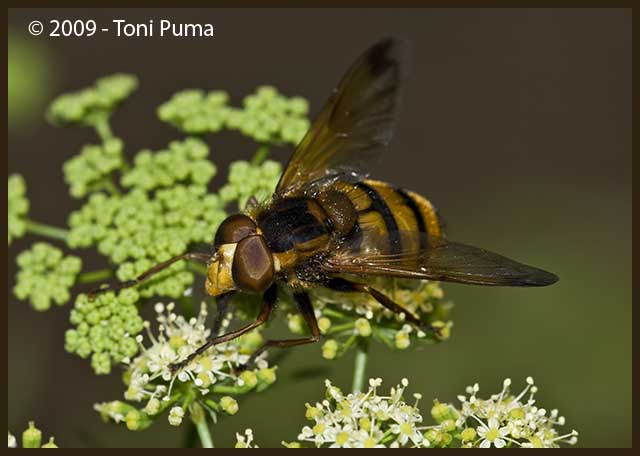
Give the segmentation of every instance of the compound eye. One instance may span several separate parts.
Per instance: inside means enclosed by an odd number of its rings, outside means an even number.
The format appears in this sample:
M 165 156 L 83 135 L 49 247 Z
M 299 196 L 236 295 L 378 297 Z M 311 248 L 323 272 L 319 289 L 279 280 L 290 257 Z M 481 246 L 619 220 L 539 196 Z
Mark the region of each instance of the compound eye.
M 274 278 L 274 267 L 273 258 L 269 249 L 262 236 L 255 235 L 244 238 L 237 245 L 234 255 L 232 269 L 232 275 L 234 283 L 242 290 L 247 291 L 251 291 L 260 293 L 265 291 L 271 284 Z
M 224 220 L 217 230 L 214 241 L 214 245 L 216 249 L 222 244 L 235 243 L 251 235 L 256 233 L 256 224 L 248 216 L 241 214 L 235 214 Z

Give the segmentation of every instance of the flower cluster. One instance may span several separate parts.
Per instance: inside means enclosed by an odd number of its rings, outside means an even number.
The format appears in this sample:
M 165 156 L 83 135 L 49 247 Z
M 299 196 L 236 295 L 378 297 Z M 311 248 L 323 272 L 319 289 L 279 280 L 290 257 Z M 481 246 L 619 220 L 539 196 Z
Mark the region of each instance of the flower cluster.
M 124 289 L 117 296 L 112 292 L 98 295 L 92 301 L 85 294 L 80 294 L 75 301 L 75 306 L 70 315 L 70 322 L 76 327 L 65 332 L 65 350 L 84 358 L 91 356 L 91 364 L 96 374 L 107 374 L 111 372 L 112 365 L 119 363 L 135 355 L 139 351 L 135 338 L 143 329 L 143 320 L 139 315 L 135 303 L 138 299 L 138 292 L 134 289 Z
M 136 188 L 122 196 L 107 196 L 101 193 L 93 194 L 81 209 L 71 214 L 69 221 L 71 229 L 68 240 L 70 247 L 86 247 L 95 245 L 101 254 L 108 256 L 114 264 L 118 265 L 116 274 L 119 280 L 124 281 L 133 279 L 156 264 L 187 251 L 190 244 L 198 242 L 210 243 L 217 227 L 226 216 L 220 198 L 216 195 L 206 193 L 206 189 L 201 186 L 178 185 L 151 193 Z M 174 264 L 138 287 L 143 298 L 157 295 L 178 298 L 193 284 L 193 273 L 187 270 L 187 264 L 183 261 Z
M 22 448 L 58 448 L 54 441 L 54 437 L 50 437 L 48 443 L 42 444 L 42 431 L 36 428 L 34 422 L 30 420 L 29 427 L 22 433 Z M 17 448 L 17 441 L 14 435 L 8 432 L 8 448 Z
M 313 405 L 307 404 L 306 418 L 314 423 L 314 426 L 304 426 L 297 440 L 302 443 L 312 443 L 317 447 L 327 446 L 333 448 L 368 448 L 429 447 L 429 441 L 425 439 L 421 431 L 422 416 L 417 406 L 421 395 L 415 394 L 415 403 L 411 405 L 405 402 L 403 395 L 409 383 L 404 378 L 399 386 L 392 387 L 388 395 L 381 395 L 378 391 L 382 383 L 382 379 L 370 379 L 368 392 L 345 394 L 326 379 L 326 399 Z
M 13 289 L 15 296 L 19 299 L 24 300 L 28 299 L 32 307 L 38 311 L 48 310 L 53 302 L 59 305 L 65 304 L 70 298 L 70 289 L 74 284 L 82 265 L 80 258 L 73 256 L 64 256 L 61 250 L 47 243 L 37 242 L 30 249 L 22 252 L 17 256 L 16 261 L 20 269 L 16 276 L 16 283 Z
M 449 339 L 452 322 L 448 320 L 452 304 L 443 300 L 444 296 L 442 290 L 437 282 L 421 281 L 413 281 L 401 279 L 375 279 L 370 285 L 390 297 L 425 322 L 438 329 L 438 334 L 418 328 L 406 322 L 405 314 L 396 314 L 385 308 L 368 294 L 344 293 L 318 288 L 312 292 L 320 329 L 327 339 L 322 346 L 322 354 L 327 359 L 333 359 L 342 355 L 361 340 L 375 339 L 394 349 L 407 349 L 411 344 L 423 341 L 432 343 Z M 305 327 L 301 317 L 294 313 L 288 316 L 289 328 L 295 333 L 303 333 Z
M 10 245 L 13 239 L 23 236 L 26 230 L 26 218 L 29 208 L 29 202 L 26 196 L 26 184 L 23 177 L 18 174 L 12 174 L 8 179 L 8 244 Z
M 231 108 L 228 106 L 229 96 L 225 91 L 213 91 L 206 93 L 201 90 L 192 89 L 179 92 L 173 95 L 171 99 L 160 106 L 157 111 L 159 118 L 164 121 L 170 123 L 188 134 L 201 134 L 209 132 L 218 132 L 224 127 Z
M 177 93 L 170 100 L 159 107 L 158 114 L 161 120 L 165 121 L 190 134 L 201 134 L 209 132 L 217 132 L 224 128 L 236 130 L 260 143 L 283 143 L 298 144 L 310 126 L 307 116 L 309 103 L 302 97 L 285 97 L 272 86 L 257 87 L 256 92 L 245 97 L 243 101 L 243 109 L 235 108 L 228 105 L 229 97 L 226 92 L 214 91 L 207 93 L 200 90 L 188 90 Z
M 526 387 L 516 395 L 510 393 L 511 379 L 506 379 L 500 392 L 492 395 L 487 399 L 478 398 L 479 387 L 477 383 L 466 388 L 467 395 L 457 396 L 462 405 L 457 409 L 450 405 L 436 402 L 432 410 L 432 415 L 438 424 L 430 428 L 425 435 L 433 446 L 451 446 L 457 441 L 461 446 L 471 448 L 475 447 L 486 448 L 492 447 L 555 448 L 562 442 L 573 446 L 577 441 L 577 430 L 561 435 L 555 427 L 566 424 L 564 417 L 560 416 L 557 409 L 549 411 L 536 405 L 535 396 L 537 389 L 532 378 L 528 377 Z
M 145 191 L 187 182 L 200 186 L 206 186 L 216 173 L 216 166 L 208 159 L 209 149 L 204 142 L 196 138 L 188 138 L 183 141 L 174 141 L 170 143 L 167 149 L 154 152 L 147 150 L 142 151 L 137 154 L 134 161 L 134 167 L 123 175 L 121 182 L 124 187 L 131 188 L 139 188 Z
M 221 187 L 219 191 L 220 198 L 227 204 L 236 200 L 239 208 L 245 208 L 247 202 L 251 197 L 255 197 L 258 202 L 262 202 L 272 195 L 280 177 L 282 170 L 280 163 L 271 160 L 267 160 L 258 165 L 245 161 L 236 161 L 231 163 L 229 167 L 228 183 Z
M 52 123 L 59 125 L 71 124 L 92 125 L 99 119 L 103 119 L 109 116 L 112 111 L 136 89 L 138 84 L 136 77 L 128 74 L 116 74 L 97 80 L 94 86 L 75 92 L 64 94 L 55 99 L 49 107 L 48 117 Z
M 259 332 L 255 331 L 239 339 L 214 346 L 200 356 L 194 359 L 175 375 L 169 365 L 182 361 L 210 338 L 210 330 L 206 328 L 205 322 L 207 315 L 206 307 L 203 302 L 198 316 L 188 320 L 174 313 L 174 305 L 157 303 L 155 307 L 158 324 L 158 332 L 155 336 L 150 330 L 150 324 L 145 322 L 150 345 L 144 347 L 142 334 L 135 338 L 141 348 L 140 355 L 130 360 L 124 360 L 128 367 L 124 377 L 127 388 L 124 396 L 127 401 L 144 404 L 141 409 L 119 401 L 95 405 L 105 418 L 118 422 L 124 421 L 130 430 L 143 429 L 157 416 L 170 407 L 168 418 L 170 424 L 176 426 L 180 425 L 188 409 L 193 414 L 194 402 L 215 416 L 218 411 L 233 416 L 238 410 L 238 402 L 231 396 L 263 390 L 276 381 L 275 367 L 270 368 L 264 357 L 258 358 L 256 365 L 236 374 L 263 341 Z M 223 331 L 228 327 L 229 321 L 224 321 L 222 327 Z
M 111 176 L 112 172 L 122 167 L 123 163 L 123 142 L 117 138 L 110 138 L 100 145 L 86 145 L 82 148 L 81 152 L 65 162 L 63 169 L 65 180 L 69 186 L 71 196 L 78 198 L 84 197 L 88 194 L 101 190 L 109 190 L 113 184 L 111 180 Z

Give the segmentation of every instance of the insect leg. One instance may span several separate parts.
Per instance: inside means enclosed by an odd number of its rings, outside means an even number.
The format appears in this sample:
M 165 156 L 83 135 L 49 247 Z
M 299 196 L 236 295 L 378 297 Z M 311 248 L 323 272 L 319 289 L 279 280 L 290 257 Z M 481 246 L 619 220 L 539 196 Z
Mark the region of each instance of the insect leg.
M 424 322 L 412 312 L 395 302 L 385 295 L 366 284 L 358 283 L 341 278 L 332 278 L 323 284 L 326 287 L 336 291 L 347 292 L 360 292 L 369 294 L 382 305 L 396 314 L 404 313 L 406 320 L 424 330 L 432 331 L 439 334 L 439 329 L 434 327 L 429 324 Z
M 277 287 L 274 283 L 263 295 L 263 305 L 261 310 L 255 321 L 243 327 L 220 336 L 211 337 L 207 342 L 197 349 L 183 360 L 177 363 L 170 365 L 170 369 L 174 373 L 189 364 L 195 358 L 200 355 L 212 346 L 232 340 L 252 330 L 266 322 L 274 309 L 277 298 Z
M 303 317 L 309 328 L 311 333 L 309 337 L 293 339 L 279 340 L 268 340 L 255 352 L 251 356 L 245 365 L 241 369 L 245 369 L 254 363 L 256 358 L 262 353 L 269 348 L 274 347 L 284 348 L 317 342 L 320 338 L 320 333 L 317 322 L 309 296 L 305 291 L 296 291 L 293 295 L 300 313 Z
M 199 252 L 190 252 L 172 258 L 162 263 L 160 263 L 154 266 L 140 275 L 135 279 L 117 283 L 108 286 L 95 289 L 88 293 L 89 299 L 93 299 L 96 295 L 111 291 L 118 291 L 122 289 L 134 286 L 142 282 L 157 273 L 168 267 L 177 261 L 185 259 L 206 262 L 210 260 L 211 256 L 210 254 Z

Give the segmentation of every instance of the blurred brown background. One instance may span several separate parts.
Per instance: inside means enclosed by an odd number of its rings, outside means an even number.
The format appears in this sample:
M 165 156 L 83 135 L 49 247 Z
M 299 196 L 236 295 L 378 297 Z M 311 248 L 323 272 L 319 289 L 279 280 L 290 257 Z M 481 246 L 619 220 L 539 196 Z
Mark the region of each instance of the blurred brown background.
M 439 346 L 395 353 L 376 345 L 367 374 L 383 377 L 388 385 L 408 376 L 412 390 L 450 402 L 469 384 L 478 381 L 485 393 L 497 391 L 506 376 L 521 384 L 532 374 L 540 388 L 539 401 L 546 408 L 559 408 L 570 427 L 580 430 L 580 446 L 630 446 L 631 434 L 631 12 L 627 10 L 372 10 L 124 10 L 9 10 L 9 172 L 20 172 L 27 179 L 32 218 L 60 226 L 79 203 L 68 196 L 60 165 L 94 137 L 89 130 L 51 128 L 42 117 L 47 104 L 55 94 L 84 87 L 98 77 L 120 71 L 137 74 L 142 86 L 116 114 L 112 125 L 131 154 L 145 146 L 156 150 L 181 134 L 156 119 L 155 108 L 180 88 L 226 89 L 237 102 L 258 85 L 269 83 L 288 95 L 307 96 L 315 113 L 348 64 L 371 43 L 389 34 L 407 38 L 413 42 L 412 69 L 395 141 L 375 176 L 423 193 L 441 209 L 453 239 L 487 248 L 558 273 L 561 282 L 545 289 L 494 289 L 446 284 L 445 291 L 455 302 L 453 339 Z M 185 430 L 169 428 L 164 419 L 147 431 L 133 434 L 122 427 L 102 424 L 91 404 L 123 397 L 119 376 L 95 377 L 87 362 L 63 352 L 63 341 L 70 305 L 38 314 L 8 295 L 8 427 L 17 434 L 33 419 L 62 446 L 179 446 Z M 293 440 L 304 423 L 304 402 L 319 400 L 326 375 L 347 388 L 353 371 L 351 356 L 335 363 L 321 359 L 319 346 L 299 347 L 280 368 L 276 386 L 243 402 L 239 415 L 223 420 L 213 431 L 217 445 L 232 445 L 235 432 L 251 426 L 261 446 L 277 446 L 282 439 Z M 112 33 L 86 38 L 31 37 L 26 31 L 29 21 L 55 19 L 92 18 L 107 26 L 114 17 L 142 23 L 151 19 L 214 24 L 215 38 L 118 38 Z M 253 144 L 232 132 L 207 137 L 214 160 L 223 171 L 230 160 L 252 156 Z M 27 236 L 9 248 L 9 286 L 13 286 L 14 257 L 34 240 Z M 90 250 L 83 258 L 90 266 L 104 265 Z M 298 375 L 306 368 L 319 369 L 316 378 Z M 276 150 L 276 159 L 285 160 L 290 149 Z

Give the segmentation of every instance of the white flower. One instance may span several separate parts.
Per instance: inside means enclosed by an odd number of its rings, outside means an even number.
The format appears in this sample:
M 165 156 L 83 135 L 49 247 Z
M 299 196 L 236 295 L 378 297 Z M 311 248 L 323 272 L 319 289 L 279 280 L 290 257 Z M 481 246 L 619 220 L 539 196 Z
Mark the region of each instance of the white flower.
M 560 435 L 554 426 L 564 426 L 565 420 L 556 409 L 549 411 L 536 405 L 535 395 L 537 390 L 532 377 L 527 377 L 525 387 L 519 394 L 514 395 L 510 392 L 511 380 L 505 379 L 501 392 L 492 395 L 487 399 L 478 398 L 479 385 L 468 386 L 465 390 L 469 397 L 462 395 L 457 398 L 462 404 L 458 411 L 459 416 L 455 424 L 460 431 L 471 425 L 476 428 L 477 438 L 464 444 L 486 448 L 493 446 L 499 448 L 512 444 L 523 447 L 558 447 L 560 442 L 572 445 L 577 443 L 577 432 L 573 431 L 568 434 Z
M 210 336 L 210 330 L 204 325 L 207 315 L 206 304 L 202 303 L 198 316 L 187 321 L 183 316 L 179 316 L 174 313 L 174 303 L 166 305 L 159 303 L 153 307 L 157 314 L 158 332 L 155 336 L 150 330 L 150 322 L 144 322 L 150 344 L 147 348 L 143 344 L 143 336 L 139 334 L 136 340 L 141 348 L 140 354 L 129 363 L 130 380 L 125 399 L 138 402 L 147 401 L 151 411 L 158 408 L 158 404 L 152 399 L 171 400 L 172 390 L 175 383 L 189 384 L 203 395 L 209 394 L 211 386 L 221 382 L 233 383 L 240 386 L 241 381 L 233 372 L 249 360 L 249 355 L 240 352 L 242 345 L 251 334 L 243 339 L 213 346 L 200 356 L 195 358 L 175 375 L 169 366 L 183 360 L 206 342 Z M 259 368 L 265 368 L 269 366 L 263 356 L 256 361 Z
M 410 406 L 404 400 L 402 395 L 409 382 L 405 379 L 387 395 L 378 394 L 378 389 L 382 383 L 382 379 L 370 379 L 368 392 L 362 393 L 351 393 L 346 395 L 329 381 L 325 382 L 327 399 L 312 406 L 307 403 L 307 418 L 314 422 L 313 426 L 304 426 L 297 438 L 302 442 L 311 442 L 319 447 L 326 446 L 333 448 L 368 448 L 394 446 L 410 446 L 417 447 L 428 446 L 428 442 L 422 436 L 422 429 L 417 425 L 423 421 L 416 403 Z
M 507 436 L 509 434 L 509 430 L 507 426 L 499 427 L 499 422 L 494 418 L 490 418 L 487 425 L 483 424 L 475 429 L 480 437 L 481 437 L 480 448 L 489 448 L 492 444 L 497 448 L 502 448 L 507 444 L 503 437 Z
M 236 433 L 236 441 L 235 448 L 259 448 L 257 445 L 253 444 L 253 431 L 250 429 L 246 429 L 244 435 L 240 434 L 241 433 Z
M 8 433 L 8 448 L 16 448 L 17 445 L 15 437 L 9 432 Z

